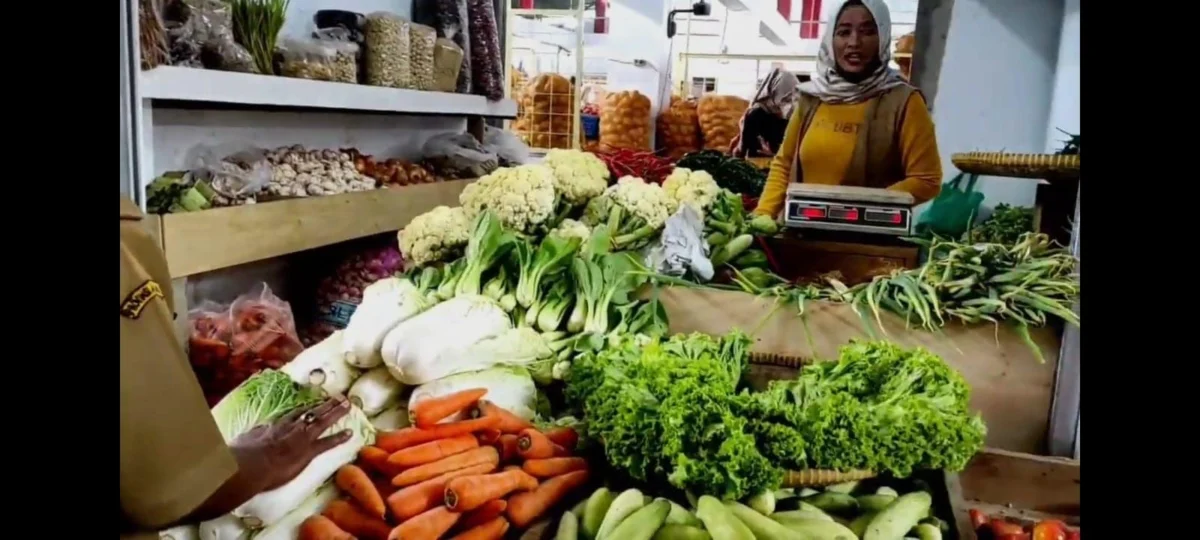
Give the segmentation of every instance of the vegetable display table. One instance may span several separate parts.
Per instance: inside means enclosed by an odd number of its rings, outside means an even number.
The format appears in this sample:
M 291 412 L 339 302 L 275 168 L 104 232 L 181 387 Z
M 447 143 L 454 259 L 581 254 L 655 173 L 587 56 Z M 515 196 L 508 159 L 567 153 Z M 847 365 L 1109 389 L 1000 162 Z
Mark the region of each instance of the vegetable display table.
M 882 318 L 887 335 L 874 328 L 875 336 L 907 347 L 921 346 L 940 356 L 963 375 L 972 388 L 971 407 L 981 413 L 988 427 L 987 446 L 1030 453 L 1045 453 L 1047 428 L 1060 340 L 1056 330 L 1049 328 L 1032 329 L 1030 334 L 1046 359 L 1046 364 L 1039 364 L 1028 345 L 1008 326 L 948 324 L 939 334 L 905 328 L 904 320 L 885 312 Z M 671 332 L 697 332 L 723 334 L 735 328 L 754 333 L 755 342 L 752 351 L 761 355 L 807 360 L 836 358 L 838 348 L 854 339 L 868 339 L 863 322 L 850 306 L 813 301 L 805 303 L 806 322 L 796 315 L 795 306 L 782 306 L 776 312 L 773 300 L 739 292 L 704 289 L 669 287 L 663 289 L 660 296 L 669 317 Z
M 946 475 L 946 488 L 950 495 L 956 527 L 963 540 L 973 540 L 977 538 L 970 516 L 970 510 L 976 510 L 988 517 L 1002 519 L 1028 527 L 1036 522 L 1049 519 L 1059 520 L 1072 527 L 1080 527 L 1080 463 L 1076 460 L 1032 455 L 989 448 L 978 453 L 963 471 Z
M 839 280 L 849 286 L 870 280 L 877 275 L 885 275 L 896 269 L 914 268 L 918 265 L 919 249 L 917 245 L 895 239 L 874 239 L 870 242 L 858 241 L 844 235 L 826 239 L 829 235 L 814 234 L 823 231 L 806 231 L 803 238 L 790 231 L 780 236 L 767 239 L 767 244 L 779 266 L 778 275 L 790 280 L 801 278 L 812 280 L 833 271 L 840 274 Z

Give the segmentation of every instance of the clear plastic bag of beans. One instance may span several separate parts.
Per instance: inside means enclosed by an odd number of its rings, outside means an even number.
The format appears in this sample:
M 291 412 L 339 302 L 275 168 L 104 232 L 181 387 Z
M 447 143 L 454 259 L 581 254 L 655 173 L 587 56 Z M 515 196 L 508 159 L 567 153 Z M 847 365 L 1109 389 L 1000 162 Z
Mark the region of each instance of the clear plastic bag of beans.
M 502 99 L 504 94 L 504 78 L 495 9 L 492 0 L 468 0 L 468 8 L 470 48 L 470 54 L 472 61 L 472 93 L 484 96 L 493 101 Z
M 455 92 L 463 60 L 464 51 L 451 40 L 444 38 L 438 38 L 435 43 L 434 56 L 434 90 L 442 92 Z
M 410 41 L 411 55 L 411 67 L 413 88 L 419 90 L 432 90 L 434 86 L 434 60 L 437 32 L 431 27 L 420 24 L 412 24 L 411 29 Z
M 366 49 L 364 56 L 364 64 L 367 84 L 395 88 L 412 88 L 411 57 L 411 23 L 395 14 L 384 12 L 374 12 L 367 17 L 364 29 L 364 38 Z
M 467 93 L 471 91 L 472 78 L 467 0 L 414 0 L 413 5 L 414 21 L 432 27 L 437 31 L 438 37 L 449 40 L 455 44 L 461 52 L 460 63 L 455 86 L 452 91 L 459 93 Z

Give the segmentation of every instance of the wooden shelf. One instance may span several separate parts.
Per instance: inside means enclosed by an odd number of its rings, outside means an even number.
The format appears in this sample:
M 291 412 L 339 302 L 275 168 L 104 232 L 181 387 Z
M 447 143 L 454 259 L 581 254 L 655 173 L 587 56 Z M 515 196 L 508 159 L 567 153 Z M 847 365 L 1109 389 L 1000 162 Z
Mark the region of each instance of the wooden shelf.
M 373 86 L 170 66 L 162 66 L 141 73 L 139 87 L 142 97 L 154 100 L 207 103 L 256 107 L 271 107 L 379 112 L 406 114 L 515 118 L 517 110 L 516 102 L 508 99 L 492 102 L 481 96 L 462 94 L 386 88 Z
M 173 279 L 223 268 L 298 252 L 368 236 L 400 230 L 416 216 L 439 205 L 458 206 L 458 195 L 471 180 L 450 181 L 330 196 L 312 197 L 206 210 L 198 212 L 150 216 L 152 230 L 158 233 Z

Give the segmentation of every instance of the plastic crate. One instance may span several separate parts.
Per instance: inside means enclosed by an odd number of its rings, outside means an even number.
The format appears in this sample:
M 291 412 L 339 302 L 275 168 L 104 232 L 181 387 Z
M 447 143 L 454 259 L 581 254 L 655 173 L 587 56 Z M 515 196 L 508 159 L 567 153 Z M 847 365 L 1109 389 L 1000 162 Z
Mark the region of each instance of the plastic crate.
M 581 115 L 581 119 L 584 136 L 586 140 L 595 140 L 599 139 L 599 116 L 591 115 Z

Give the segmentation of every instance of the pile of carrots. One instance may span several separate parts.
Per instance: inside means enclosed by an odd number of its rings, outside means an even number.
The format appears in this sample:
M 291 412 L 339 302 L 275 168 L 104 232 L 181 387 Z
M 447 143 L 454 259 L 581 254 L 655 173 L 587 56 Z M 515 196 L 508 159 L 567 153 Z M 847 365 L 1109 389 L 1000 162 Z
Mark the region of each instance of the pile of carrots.
M 585 458 L 571 456 L 579 435 L 569 427 L 542 430 L 484 399 L 486 389 L 473 389 L 419 402 L 410 412 L 415 426 L 378 434 L 375 445 L 363 448 L 356 463 L 343 466 L 334 477 L 335 483 L 348 497 L 331 502 L 320 515 L 309 517 L 302 526 L 298 540 L 432 540 L 442 538 L 461 540 L 499 540 L 513 527 L 526 528 L 573 492 L 587 484 L 589 469 Z M 461 412 L 466 420 L 438 423 Z

